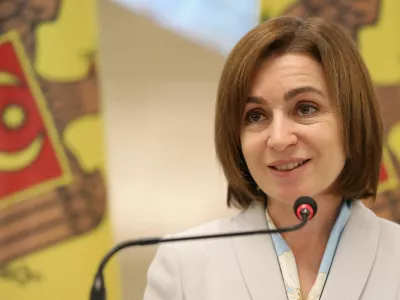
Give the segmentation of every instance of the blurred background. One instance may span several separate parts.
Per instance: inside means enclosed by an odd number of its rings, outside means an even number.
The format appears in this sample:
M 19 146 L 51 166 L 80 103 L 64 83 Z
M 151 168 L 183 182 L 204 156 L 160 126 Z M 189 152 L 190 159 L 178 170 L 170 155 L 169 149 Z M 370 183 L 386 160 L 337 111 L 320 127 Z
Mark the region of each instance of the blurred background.
M 2 0 L 0 4 L 0 296 L 6 300 L 44 299 L 87 299 L 98 263 L 107 250 L 120 241 L 146 236 L 161 236 L 179 231 L 216 218 L 232 215 L 238 211 L 226 208 L 226 182 L 215 158 L 213 140 L 214 105 L 219 77 L 226 57 L 236 42 L 247 32 L 260 22 L 279 15 L 290 15 L 299 17 L 318 16 L 337 22 L 350 34 L 359 47 L 376 84 L 385 117 L 386 135 L 384 157 L 381 170 L 380 194 L 375 204 L 366 203 L 379 215 L 400 224 L 400 192 L 398 179 L 400 168 L 400 39 L 397 33 L 400 28 L 400 2 L 393 0 L 336 1 L 322 0 L 98 0 Z M 109 299 L 142 299 L 147 270 L 157 247 L 126 249 L 114 257 L 105 274 Z

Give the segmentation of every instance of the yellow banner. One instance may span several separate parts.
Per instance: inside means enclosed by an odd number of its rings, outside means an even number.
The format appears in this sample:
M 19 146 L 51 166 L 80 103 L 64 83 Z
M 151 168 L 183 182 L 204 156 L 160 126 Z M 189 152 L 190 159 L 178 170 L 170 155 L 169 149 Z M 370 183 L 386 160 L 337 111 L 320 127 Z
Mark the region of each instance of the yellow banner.
M 396 0 L 336 1 L 320 0 L 316 1 L 274 0 L 260 0 L 261 13 L 260 17 L 261 21 L 280 15 L 288 15 L 303 18 L 309 16 L 321 17 L 341 25 L 355 40 L 376 84 L 382 106 L 386 130 L 384 154 L 380 177 L 379 196 L 374 206 L 367 203 L 379 216 L 400 223 L 400 187 L 399 183 L 400 165 L 400 38 L 398 34 L 400 27 L 400 1 Z
M 0 1 L 0 298 L 16 300 L 70 299 L 79 300 L 88 299 L 92 282 L 100 259 L 113 244 L 108 209 L 102 109 L 96 65 L 97 43 L 96 0 L 46 0 L 42 1 Z M 105 273 L 108 291 L 108 299 L 120 299 L 120 292 L 117 263 L 113 260 Z

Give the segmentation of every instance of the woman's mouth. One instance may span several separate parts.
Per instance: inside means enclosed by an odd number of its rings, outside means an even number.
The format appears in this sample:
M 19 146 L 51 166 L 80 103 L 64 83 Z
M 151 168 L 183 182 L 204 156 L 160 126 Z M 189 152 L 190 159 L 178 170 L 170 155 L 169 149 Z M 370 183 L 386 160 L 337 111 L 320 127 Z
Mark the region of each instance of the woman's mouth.
M 268 166 L 272 169 L 279 171 L 284 171 L 288 172 L 294 170 L 307 163 L 312 159 L 306 159 L 306 160 L 294 162 L 283 164 L 279 164 L 272 166 Z

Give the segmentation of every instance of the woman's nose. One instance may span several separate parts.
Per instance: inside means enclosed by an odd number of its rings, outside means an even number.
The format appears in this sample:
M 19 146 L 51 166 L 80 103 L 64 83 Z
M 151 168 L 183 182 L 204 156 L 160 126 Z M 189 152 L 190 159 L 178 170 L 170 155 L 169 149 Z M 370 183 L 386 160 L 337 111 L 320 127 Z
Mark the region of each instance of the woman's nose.
M 288 147 L 297 143 L 297 135 L 294 133 L 292 121 L 287 118 L 282 116 L 278 116 L 273 119 L 268 128 L 267 145 L 275 150 L 280 152 L 285 151 Z

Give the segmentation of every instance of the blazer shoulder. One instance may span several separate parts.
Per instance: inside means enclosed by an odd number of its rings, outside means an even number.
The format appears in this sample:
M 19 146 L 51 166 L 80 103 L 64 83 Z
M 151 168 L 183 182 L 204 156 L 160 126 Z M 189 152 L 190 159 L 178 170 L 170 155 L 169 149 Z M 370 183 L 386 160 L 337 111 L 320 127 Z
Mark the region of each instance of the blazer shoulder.
M 231 225 L 233 217 L 224 217 L 226 218 L 221 218 L 206 222 L 189 228 L 177 233 L 171 234 L 167 237 L 179 237 L 203 235 L 213 234 L 216 233 L 216 234 L 231 230 Z
M 166 235 L 164 238 L 179 238 L 193 236 L 211 235 L 216 234 L 227 233 L 235 231 L 232 225 L 234 219 L 242 213 L 240 211 L 238 214 L 213 220 L 190 227 L 182 231 Z M 181 255 L 187 255 L 191 256 L 199 251 L 204 251 L 209 243 L 214 244 L 218 240 L 221 242 L 227 239 L 222 238 L 206 238 L 199 240 L 189 240 L 180 242 L 168 243 L 160 245 L 160 248 L 166 248 L 175 249 Z
M 394 222 L 383 218 L 378 218 L 379 220 L 381 234 L 385 237 L 390 237 L 391 242 L 394 242 L 400 246 L 400 224 Z
M 400 260 L 396 258 L 400 252 L 400 225 L 392 221 L 386 220 L 388 219 L 379 218 L 380 230 L 379 246 L 378 257 L 381 259 L 377 259 L 384 268 L 384 272 L 385 276 L 393 277 L 397 283 L 397 297 L 396 299 L 400 300 Z

